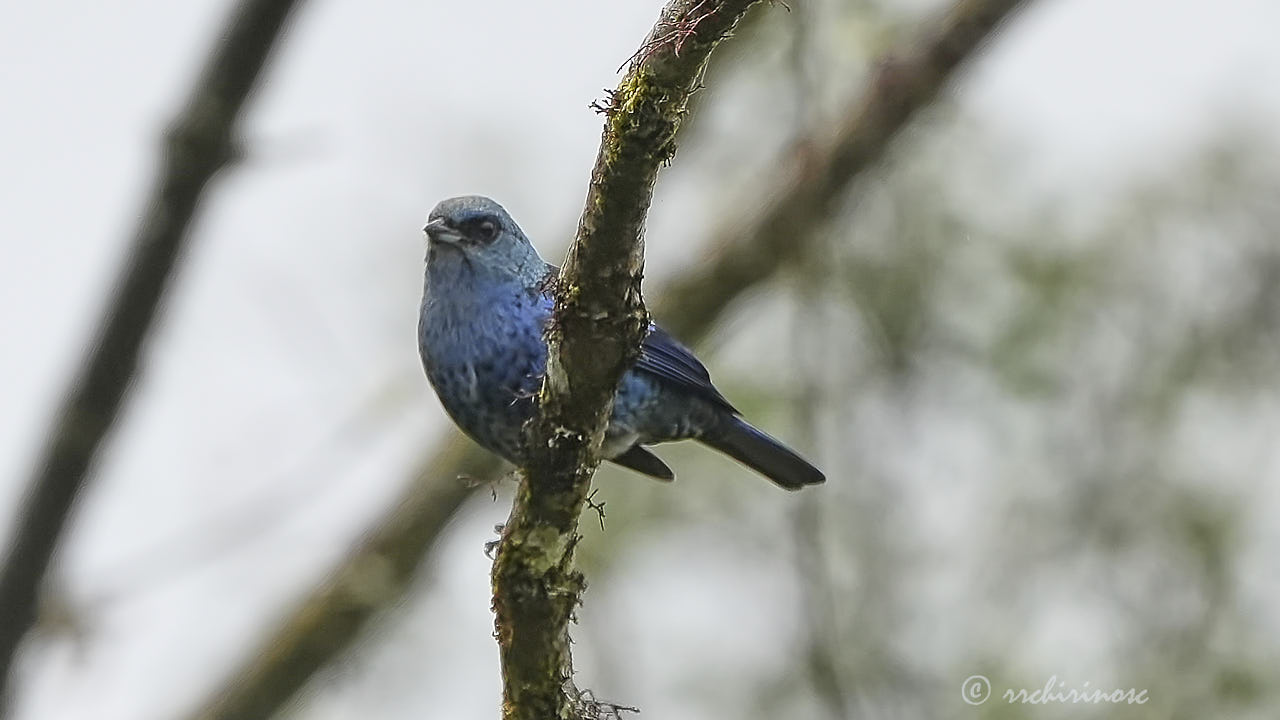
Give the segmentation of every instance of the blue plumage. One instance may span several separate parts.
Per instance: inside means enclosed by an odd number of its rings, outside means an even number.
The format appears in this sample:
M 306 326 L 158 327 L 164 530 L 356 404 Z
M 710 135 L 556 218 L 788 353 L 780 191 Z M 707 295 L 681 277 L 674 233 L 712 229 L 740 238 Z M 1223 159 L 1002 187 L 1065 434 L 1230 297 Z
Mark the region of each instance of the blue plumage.
M 520 463 L 522 427 L 535 410 L 532 397 L 539 389 L 547 357 L 542 332 L 552 312 L 552 299 L 544 290 L 548 273 L 554 273 L 503 208 L 488 198 L 470 196 L 444 200 L 432 211 L 426 229 L 429 239 L 423 300 L 419 323 L 419 349 L 428 378 L 453 421 L 479 444 L 513 462 Z M 785 446 L 745 422 L 713 385 L 706 369 L 687 348 L 656 326 L 651 326 L 634 367 L 621 380 L 602 451 L 605 458 L 643 473 L 670 480 L 675 474 L 643 446 L 673 440 L 696 439 L 736 458 L 789 490 L 825 481 L 822 473 Z

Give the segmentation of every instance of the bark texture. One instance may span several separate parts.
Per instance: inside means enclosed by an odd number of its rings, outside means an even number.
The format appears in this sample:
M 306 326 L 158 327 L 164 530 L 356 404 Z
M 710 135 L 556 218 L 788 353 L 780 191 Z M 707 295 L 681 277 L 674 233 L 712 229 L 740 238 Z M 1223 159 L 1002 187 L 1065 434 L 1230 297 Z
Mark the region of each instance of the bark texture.
M 548 366 L 538 401 L 539 413 L 526 430 L 529 454 L 493 568 L 494 607 L 504 682 L 503 718 L 521 720 L 581 717 L 580 697 L 573 685 L 568 625 L 586 582 L 573 565 L 578 523 L 599 458 L 601 441 L 619 379 L 636 356 L 649 324 L 640 289 L 643 266 L 643 229 L 658 169 L 674 155 L 676 133 L 709 55 L 756 0 L 675 0 L 667 5 L 604 108 L 605 128 L 582 219 L 555 288 L 556 307 L 548 333 Z

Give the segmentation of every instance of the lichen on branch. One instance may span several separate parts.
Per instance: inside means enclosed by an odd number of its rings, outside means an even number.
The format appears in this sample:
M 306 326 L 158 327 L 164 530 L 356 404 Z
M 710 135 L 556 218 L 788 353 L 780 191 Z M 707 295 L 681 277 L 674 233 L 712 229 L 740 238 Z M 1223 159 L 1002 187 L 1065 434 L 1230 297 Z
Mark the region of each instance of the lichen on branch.
M 711 52 L 757 0 L 675 0 L 666 6 L 654 28 L 630 61 L 627 73 L 602 109 L 606 122 L 581 221 L 555 288 L 555 311 L 547 333 L 548 355 L 546 374 L 538 400 L 539 412 L 526 429 L 529 462 L 524 467 L 509 521 L 505 526 L 493 570 L 494 611 L 504 679 L 503 718 L 526 720 L 576 717 L 581 706 L 572 678 L 568 625 L 586 582 L 574 566 L 578 519 L 585 504 L 618 380 L 637 354 L 649 321 L 639 288 L 643 267 L 643 230 L 657 171 L 674 156 L 676 133 Z

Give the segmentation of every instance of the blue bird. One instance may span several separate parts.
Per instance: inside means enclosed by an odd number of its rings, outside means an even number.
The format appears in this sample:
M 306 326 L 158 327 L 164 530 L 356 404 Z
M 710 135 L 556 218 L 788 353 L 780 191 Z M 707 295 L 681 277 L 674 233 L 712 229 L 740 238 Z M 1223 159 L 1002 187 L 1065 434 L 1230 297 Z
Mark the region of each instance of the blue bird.
M 554 307 L 547 278 L 559 270 L 543 260 L 519 226 L 497 202 L 481 196 L 464 196 L 441 201 L 431 212 L 424 230 L 428 237 L 424 290 L 419 321 L 419 348 L 426 375 L 453 421 L 479 444 L 517 465 L 522 461 L 522 425 L 536 412 L 533 399 L 540 387 L 547 354 L 543 331 Z M 603 458 L 657 479 L 674 480 L 673 471 L 645 445 L 692 438 L 732 457 L 790 491 L 825 481 L 823 473 L 778 441 L 748 424 L 713 385 L 707 371 L 691 352 L 656 325 L 651 325 L 638 359 L 621 379 L 602 449 Z

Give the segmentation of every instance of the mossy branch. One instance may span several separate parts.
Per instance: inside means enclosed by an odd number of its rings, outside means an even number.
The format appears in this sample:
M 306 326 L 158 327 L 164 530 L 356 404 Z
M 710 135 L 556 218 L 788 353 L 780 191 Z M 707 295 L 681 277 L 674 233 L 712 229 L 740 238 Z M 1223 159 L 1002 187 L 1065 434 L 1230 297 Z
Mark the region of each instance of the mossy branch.
M 236 7 L 186 105 L 166 134 L 160 171 L 135 234 L 129 256 L 78 373 L 65 396 L 32 477 L 0 577 L 0 713 L 7 699 L 7 679 L 18 645 L 35 620 L 39 589 L 72 509 L 104 438 L 113 426 L 135 375 L 138 360 L 160 301 L 187 240 L 189 227 L 208 182 L 235 156 L 234 134 L 239 115 L 291 12 L 299 3 L 295 0 L 245 0 Z
M 764 208 L 757 216 L 728 216 L 711 234 L 709 255 L 662 285 L 654 310 L 666 328 L 686 342 L 697 343 L 737 299 L 774 277 L 781 267 L 811 244 L 830 217 L 829 210 L 863 172 L 873 166 L 894 136 L 926 105 L 1013 10 L 1026 3 L 1007 0 L 963 0 L 952 7 L 941 23 L 930 27 L 888 53 L 877 65 L 885 69 L 851 104 L 835 137 L 816 136 L 799 143 L 804 159 L 798 170 L 776 184 L 760 187 L 758 196 L 735 206 Z M 351 645 L 376 614 L 401 604 L 412 576 L 396 572 L 380 594 L 354 599 L 333 589 L 347 587 L 339 578 L 356 577 L 372 558 L 394 553 L 398 569 L 417 567 L 432 550 L 448 522 L 472 493 L 454 479 L 460 476 L 495 477 L 501 472 L 495 458 L 455 432 L 416 466 L 411 483 L 395 511 L 378 521 L 362 542 L 329 574 L 334 579 L 312 590 L 278 628 L 262 640 L 259 651 L 225 681 L 190 719 L 211 720 L 270 716 L 286 705 L 310 676 Z
M 586 582 L 573 565 L 579 516 L 584 506 L 617 386 L 626 367 L 635 359 L 649 322 L 639 288 L 643 267 L 643 227 L 659 167 L 674 155 L 676 134 L 710 53 L 756 0 L 675 0 L 667 5 L 604 110 L 606 123 L 582 218 L 557 283 L 555 313 L 547 334 L 548 360 L 537 416 L 526 430 L 528 457 L 493 568 L 493 601 L 504 683 L 503 717 L 509 720 L 542 720 L 578 717 L 580 696 L 573 686 L 568 625 Z

